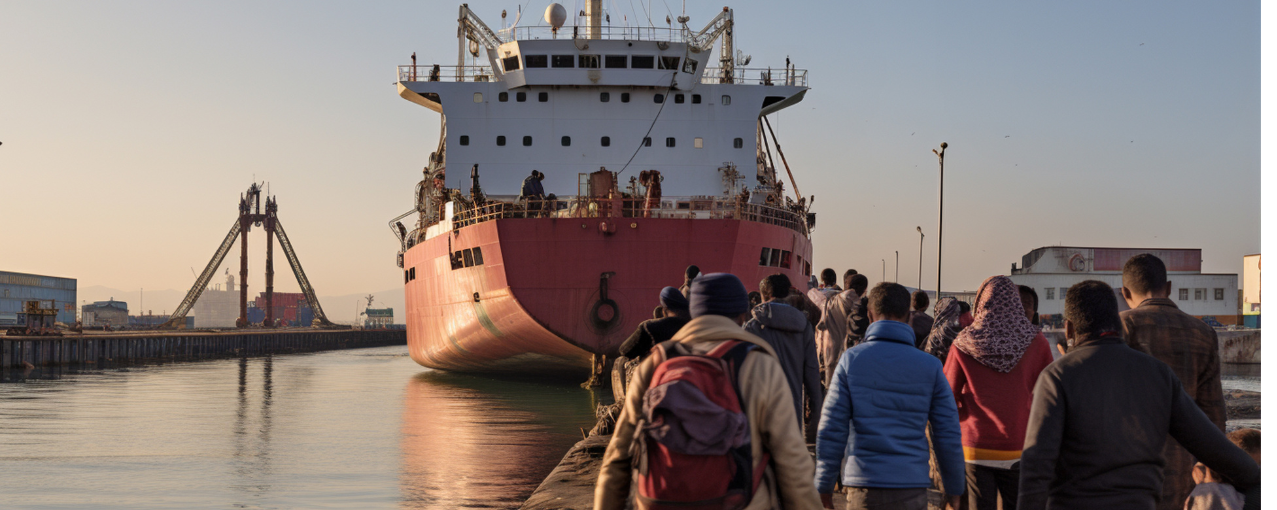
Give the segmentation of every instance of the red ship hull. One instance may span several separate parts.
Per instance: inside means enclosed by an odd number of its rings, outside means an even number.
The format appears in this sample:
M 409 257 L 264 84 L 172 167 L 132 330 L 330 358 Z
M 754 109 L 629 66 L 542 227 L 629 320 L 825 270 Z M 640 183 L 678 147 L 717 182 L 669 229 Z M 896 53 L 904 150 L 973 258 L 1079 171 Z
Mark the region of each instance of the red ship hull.
M 783 226 L 735 219 L 580 218 L 514 218 L 477 223 L 430 238 L 407 250 L 404 261 L 409 354 L 422 366 L 445 370 L 535 372 L 589 369 L 593 353 L 612 356 L 641 321 L 651 318 L 661 287 L 680 285 L 686 266 L 696 263 L 704 273 L 729 272 L 739 276 L 752 291 L 764 276 L 782 271 L 799 287 L 807 279 L 804 261 L 811 260 L 811 241 L 801 233 Z M 483 264 L 454 268 L 449 255 L 479 247 Z M 788 251 L 790 260 L 759 264 L 763 248 Z

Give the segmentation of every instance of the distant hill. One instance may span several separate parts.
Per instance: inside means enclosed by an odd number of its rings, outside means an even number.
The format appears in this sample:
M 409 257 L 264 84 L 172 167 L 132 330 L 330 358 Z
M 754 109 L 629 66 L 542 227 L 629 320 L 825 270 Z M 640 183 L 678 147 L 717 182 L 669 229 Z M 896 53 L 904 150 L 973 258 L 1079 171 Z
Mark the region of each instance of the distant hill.
M 78 288 L 77 295 L 82 304 L 111 299 L 127 302 L 131 316 L 139 314 L 139 306 L 144 306 L 143 313 L 148 310 L 157 315 L 171 314 L 185 297 L 186 292 L 172 289 L 158 290 L 145 290 L 144 295 L 140 295 L 138 290 L 127 291 L 98 285 Z M 339 323 L 350 323 L 354 321 L 357 313 L 364 309 L 366 302 L 365 296 L 370 293 L 361 293 L 335 296 L 319 296 L 320 303 L 330 320 Z M 394 308 L 395 323 L 401 324 L 405 323 L 405 309 L 403 288 L 371 292 L 375 296 L 372 308 Z M 250 301 L 258 294 L 250 295 Z M 145 300 L 139 305 L 140 298 Z

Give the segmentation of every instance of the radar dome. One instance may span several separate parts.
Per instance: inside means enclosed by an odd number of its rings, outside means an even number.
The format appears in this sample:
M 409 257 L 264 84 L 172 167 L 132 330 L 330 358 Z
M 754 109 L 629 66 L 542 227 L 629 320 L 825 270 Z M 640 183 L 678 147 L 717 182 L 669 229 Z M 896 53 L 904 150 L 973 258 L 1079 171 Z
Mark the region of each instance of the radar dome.
M 563 26 L 566 20 L 566 10 L 560 3 L 552 3 L 547 8 L 545 12 L 544 19 L 552 28 L 557 29 Z

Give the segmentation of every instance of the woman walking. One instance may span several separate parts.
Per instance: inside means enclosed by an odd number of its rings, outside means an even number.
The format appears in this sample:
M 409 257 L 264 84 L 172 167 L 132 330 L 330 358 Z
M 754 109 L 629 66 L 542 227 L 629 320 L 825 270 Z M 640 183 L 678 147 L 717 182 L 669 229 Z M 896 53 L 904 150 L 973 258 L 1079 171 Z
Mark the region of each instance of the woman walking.
M 967 489 L 970 508 L 974 510 L 996 509 L 1000 493 L 1004 510 L 1014 510 L 1018 494 L 1019 472 L 1018 466 L 1033 397 L 1032 392 L 1039 373 L 1053 361 L 1047 340 L 1026 317 L 1017 286 L 1006 276 L 993 276 L 984 282 L 977 293 L 972 324 L 964 328 L 957 334 L 947 355 L 944 369 L 957 402 L 967 469 Z

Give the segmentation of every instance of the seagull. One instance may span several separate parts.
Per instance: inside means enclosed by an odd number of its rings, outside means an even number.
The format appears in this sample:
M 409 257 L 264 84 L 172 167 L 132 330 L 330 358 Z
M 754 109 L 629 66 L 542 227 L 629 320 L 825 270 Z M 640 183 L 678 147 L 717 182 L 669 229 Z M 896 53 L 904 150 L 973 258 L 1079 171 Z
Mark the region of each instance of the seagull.
M 1139 44 L 1139 46 L 1143 46 L 1146 44 L 1142 42 L 1142 43 Z
M 1006 135 L 1006 136 L 1003 137 L 1005 138 L 1010 138 L 1010 135 Z
M 916 132 L 912 132 L 911 135 L 912 137 L 915 133 L 916 135 Z

